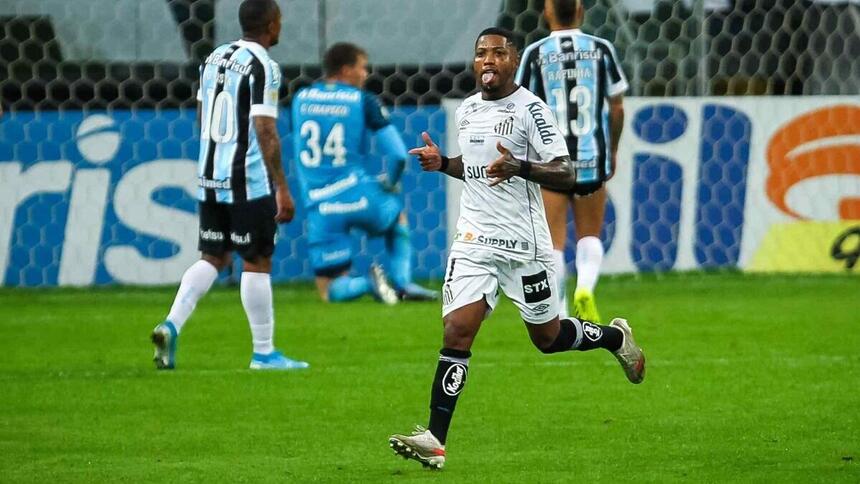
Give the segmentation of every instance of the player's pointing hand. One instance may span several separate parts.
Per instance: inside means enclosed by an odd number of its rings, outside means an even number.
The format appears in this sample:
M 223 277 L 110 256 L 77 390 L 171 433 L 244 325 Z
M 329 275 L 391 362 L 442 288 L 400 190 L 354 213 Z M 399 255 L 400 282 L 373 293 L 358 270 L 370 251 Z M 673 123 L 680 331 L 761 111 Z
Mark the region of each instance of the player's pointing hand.
M 487 167 L 487 176 L 494 179 L 489 186 L 495 186 L 512 177 L 518 174 L 520 170 L 520 161 L 513 157 L 510 151 L 499 142 L 497 142 L 497 149 L 502 156 L 492 161 Z
M 409 154 L 417 156 L 423 170 L 426 171 L 437 171 L 441 168 L 442 162 L 442 157 L 438 147 L 426 131 L 422 133 L 422 138 L 426 146 L 422 147 L 414 148 L 408 151 Z

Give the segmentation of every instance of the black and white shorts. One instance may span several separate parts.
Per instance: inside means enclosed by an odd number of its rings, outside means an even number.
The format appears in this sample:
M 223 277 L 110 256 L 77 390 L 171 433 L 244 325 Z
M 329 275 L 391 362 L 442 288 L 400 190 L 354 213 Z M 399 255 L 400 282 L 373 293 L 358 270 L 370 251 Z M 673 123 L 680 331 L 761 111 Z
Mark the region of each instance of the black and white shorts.
M 561 193 L 570 197 L 574 196 L 583 197 L 588 196 L 594 193 L 604 186 L 605 182 L 602 181 L 598 182 L 577 182 L 575 186 L 571 189 L 566 191 L 552 189 L 543 186 L 542 189 L 557 193 Z
M 275 241 L 277 234 L 277 224 L 274 218 L 277 211 L 274 195 L 235 204 L 208 202 L 199 202 L 199 250 L 205 254 L 220 256 L 229 251 L 235 250 L 245 260 L 252 261 L 260 257 L 269 257 L 274 253 Z
M 534 324 L 542 324 L 550 321 L 559 314 L 559 306 L 554 269 L 551 259 L 523 261 L 485 250 L 471 250 L 467 251 L 452 251 L 449 256 L 442 293 L 443 298 L 442 317 L 457 309 L 485 298 L 489 307 L 488 317 L 498 302 L 500 289 L 517 306 L 524 321 Z

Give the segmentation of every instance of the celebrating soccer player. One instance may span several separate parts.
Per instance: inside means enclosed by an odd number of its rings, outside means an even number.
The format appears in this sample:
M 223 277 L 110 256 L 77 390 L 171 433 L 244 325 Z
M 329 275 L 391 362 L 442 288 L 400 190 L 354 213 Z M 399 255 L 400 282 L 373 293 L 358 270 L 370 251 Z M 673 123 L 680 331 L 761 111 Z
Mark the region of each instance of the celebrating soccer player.
M 623 94 L 628 86 L 613 46 L 609 41 L 579 31 L 584 15 L 582 0 L 546 0 L 544 14 L 552 31 L 550 36 L 526 47 L 515 81 L 548 103 L 564 136 L 577 173 L 577 184 L 573 190 L 559 191 L 544 186 L 543 197 L 554 248 L 554 262 L 559 284 L 562 318 L 567 314 L 566 280 L 564 251 L 567 232 L 567 206 L 572 205 L 576 232 L 576 288 L 574 292 L 574 316 L 599 322 L 594 293 L 604 252 L 600 237 L 607 196 L 604 184 L 614 175 L 617 150 L 624 123 Z
M 350 43 L 337 43 L 328 49 L 324 58 L 325 79 L 298 91 L 292 104 L 293 147 L 304 203 L 308 210 L 308 232 L 310 257 L 320 297 L 329 302 L 348 301 L 369 293 L 388 304 L 394 304 L 399 300 L 436 300 L 437 294 L 413 283 L 411 273 L 412 249 L 401 196 L 397 191 L 407 155 L 405 146 L 397 130 L 388 120 L 376 97 L 362 88 L 368 76 L 368 56 L 364 50 Z M 352 241 L 349 235 L 353 227 L 372 235 L 384 235 L 389 262 L 387 266 L 393 288 L 381 266 L 373 264 L 369 275 L 351 276 L 349 272 L 353 258 Z M 378 147 L 389 160 L 386 171 L 379 180 L 368 176 L 365 167 L 369 134 L 373 136 Z
M 280 80 L 279 66 L 268 56 L 267 49 L 278 42 L 281 26 L 281 13 L 275 0 L 244 0 L 239 9 L 239 19 L 243 32 L 243 39 L 219 46 L 206 59 L 200 69 L 200 87 L 198 93 L 198 116 L 201 123 L 199 165 L 199 246 L 202 258 L 186 270 L 168 316 L 152 333 L 156 366 L 161 369 L 174 369 L 178 336 L 200 298 L 208 292 L 221 269 L 231 264 L 233 249 L 243 258 L 244 266 L 240 286 L 241 299 L 249 322 L 253 341 L 252 369 L 282 369 L 305 368 L 308 364 L 285 357 L 273 347 L 274 321 L 270 273 L 277 223 L 289 222 L 294 217 L 294 204 L 286 182 L 281 162 L 281 144 L 276 128 Z
M 645 360 L 642 351 L 634 342 L 630 328 L 625 320 L 616 317 L 608 327 L 575 318 L 559 319 L 550 236 L 540 195 L 540 186 L 567 192 L 575 186 L 576 178 L 565 141 L 549 108 L 535 95 L 513 83 L 519 56 L 509 31 L 491 28 L 482 32 L 476 41 L 473 67 L 481 92 L 466 99 L 457 110 L 458 141 L 462 156 L 445 158 L 430 137 L 424 132 L 425 146 L 409 151 L 418 156 L 423 170 L 441 172 L 464 181 L 457 232 L 449 254 L 442 294 L 444 335 L 431 392 L 429 425 L 426 430 L 419 427 L 410 435 L 392 435 L 388 441 L 397 454 L 419 461 L 426 466 L 440 468 L 444 464 L 447 433 L 458 398 L 467 382 L 471 346 L 482 322 L 496 306 L 500 288 L 518 308 L 533 344 L 544 353 L 603 348 L 614 354 L 631 382 L 638 383 L 644 378 Z

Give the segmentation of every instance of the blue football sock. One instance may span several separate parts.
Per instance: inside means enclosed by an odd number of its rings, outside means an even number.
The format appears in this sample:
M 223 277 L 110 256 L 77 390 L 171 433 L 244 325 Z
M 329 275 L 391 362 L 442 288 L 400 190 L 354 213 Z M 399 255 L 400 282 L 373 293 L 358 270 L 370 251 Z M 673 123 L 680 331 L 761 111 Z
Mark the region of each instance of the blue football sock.
M 395 288 L 399 290 L 405 290 L 412 280 L 411 265 L 412 248 L 408 228 L 404 225 L 398 223 L 385 235 L 386 243 L 386 248 L 389 260 L 387 271 L 390 279 Z
M 329 286 L 328 293 L 330 302 L 338 302 L 349 301 L 360 297 L 372 291 L 372 285 L 370 279 L 365 276 L 356 277 L 346 276 L 341 276 L 334 279 Z

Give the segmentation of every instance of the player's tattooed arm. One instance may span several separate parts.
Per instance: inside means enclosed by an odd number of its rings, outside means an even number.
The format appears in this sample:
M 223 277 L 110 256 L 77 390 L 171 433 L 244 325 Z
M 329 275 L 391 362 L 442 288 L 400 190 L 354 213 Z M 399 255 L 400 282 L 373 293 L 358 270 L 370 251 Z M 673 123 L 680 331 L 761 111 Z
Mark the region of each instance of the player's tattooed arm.
M 497 142 L 497 149 L 501 155 L 487 166 L 487 176 L 496 179 L 488 186 L 495 186 L 514 176 L 518 176 L 527 180 L 535 182 L 542 186 L 556 190 L 565 191 L 572 189 L 576 182 L 575 170 L 568 156 L 558 157 L 547 163 L 533 163 L 515 158 L 508 149 L 503 146 L 501 142 Z
M 439 148 L 433 141 L 427 132 L 422 132 L 422 138 L 425 143 L 425 147 L 414 148 L 408 151 L 409 154 L 417 156 L 424 171 L 440 171 L 452 177 L 460 179 L 464 179 L 464 170 L 461 156 L 450 158 L 441 155 Z
M 260 149 L 264 162 L 275 185 L 277 210 L 275 220 L 280 223 L 289 222 L 295 216 L 295 206 L 287 184 L 281 158 L 281 143 L 277 130 L 275 118 L 264 116 L 254 116 L 254 124 Z

